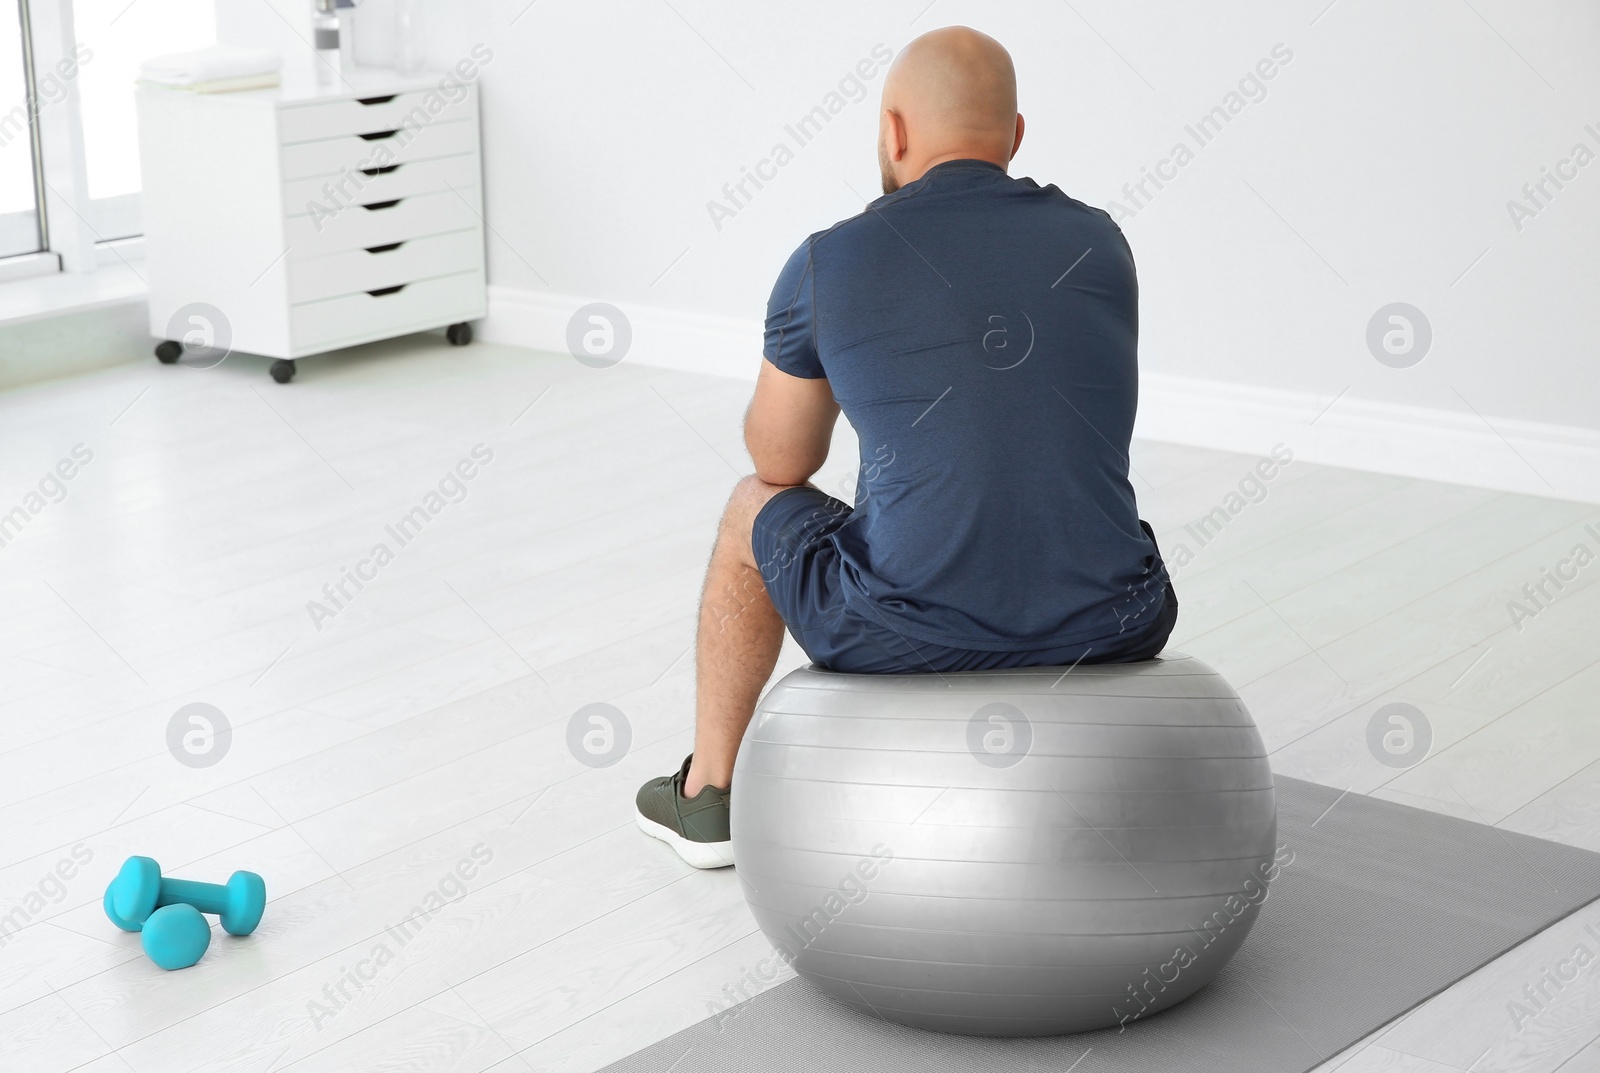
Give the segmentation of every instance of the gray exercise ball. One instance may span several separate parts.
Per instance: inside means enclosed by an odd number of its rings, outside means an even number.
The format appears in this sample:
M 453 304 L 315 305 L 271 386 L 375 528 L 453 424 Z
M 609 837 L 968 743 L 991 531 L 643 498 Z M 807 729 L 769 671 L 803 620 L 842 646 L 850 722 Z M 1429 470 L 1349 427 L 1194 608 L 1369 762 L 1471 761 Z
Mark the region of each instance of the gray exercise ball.
M 815 987 L 862 1012 L 919 1028 L 978 1035 L 1036 1036 L 1132 1025 L 1192 995 L 1217 974 L 1244 940 L 1277 873 L 1275 787 L 1261 738 L 1242 701 L 1222 677 L 1198 659 L 1176 655 L 1134 664 L 917 675 L 851 675 L 807 667 L 787 675 L 763 697 L 736 759 L 731 823 L 734 861 L 748 904 L 777 954 Z

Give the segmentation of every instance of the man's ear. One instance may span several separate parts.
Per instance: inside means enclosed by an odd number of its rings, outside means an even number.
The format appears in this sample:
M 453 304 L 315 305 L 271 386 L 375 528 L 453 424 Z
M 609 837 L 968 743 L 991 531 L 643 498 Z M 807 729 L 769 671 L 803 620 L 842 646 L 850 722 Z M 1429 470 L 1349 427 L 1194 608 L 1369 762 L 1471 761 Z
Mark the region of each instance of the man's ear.
M 1010 157 L 1014 158 L 1019 150 L 1023 140 L 1025 126 L 1024 119 L 1021 113 L 1018 113 L 1016 123 L 1015 139 L 1011 150 Z
M 891 109 L 885 109 L 884 113 L 887 135 L 886 146 L 890 160 L 897 163 L 902 160 L 906 153 L 908 145 L 905 125 L 901 116 Z

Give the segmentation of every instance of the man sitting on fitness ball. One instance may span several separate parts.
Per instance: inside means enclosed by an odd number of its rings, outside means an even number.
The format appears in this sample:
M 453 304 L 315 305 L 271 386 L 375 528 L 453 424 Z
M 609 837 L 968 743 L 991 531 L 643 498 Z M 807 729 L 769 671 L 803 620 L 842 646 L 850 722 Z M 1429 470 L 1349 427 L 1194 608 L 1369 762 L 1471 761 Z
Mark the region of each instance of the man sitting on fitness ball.
M 699 610 L 695 750 L 677 773 L 647 782 L 637 795 L 638 824 L 698 868 L 730 865 L 729 815 L 735 754 L 779 653 L 785 626 L 815 664 L 844 673 L 903 674 L 1145 660 L 1160 652 L 1176 621 L 1177 601 L 1150 528 L 1138 516 L 1127 459 L 1137 401 L 1137 281 L 1130 248 L 1109 214 L 1006 171 L 1024 136 L 1011 57 L 997 41 L 967 27 L 946 27 L 916 38 L 894 60 L 883 87 L 879 150 L 884 194 L 860 214 L 810 236 L 783 267 L 768 304 L 763 363 L 744 425 L 756 472 L 736 484 L 713 547 Z M 808 483 L 824 463 L 841 408 L 860 438 L 861 470 L 853 509 Z

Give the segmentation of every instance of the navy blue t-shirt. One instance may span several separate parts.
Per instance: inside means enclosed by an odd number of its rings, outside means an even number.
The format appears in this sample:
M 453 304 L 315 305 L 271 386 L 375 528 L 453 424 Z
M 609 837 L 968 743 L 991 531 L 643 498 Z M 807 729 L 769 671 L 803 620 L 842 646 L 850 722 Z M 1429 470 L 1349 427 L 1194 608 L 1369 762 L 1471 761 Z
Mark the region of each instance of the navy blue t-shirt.
M 853 515 L 831 537 L 839 549 L 846 605 L 913 638 L 955 647 L 995 651 L 1049 647 L 1094 640 L 1146 625 L 1162 611 L 1166 576 L 1156 548 L 1139 524 L 1127 457 L 1137 402 L 1137 280 L 1130 247 L 1109 214 L 982 160 L 944 162 L 859 214 L 807 239 L 784 266 L 769 303 L 763 353 L 778 369 L 795 376 L 826 379 L 860 441 L 861 469 Z

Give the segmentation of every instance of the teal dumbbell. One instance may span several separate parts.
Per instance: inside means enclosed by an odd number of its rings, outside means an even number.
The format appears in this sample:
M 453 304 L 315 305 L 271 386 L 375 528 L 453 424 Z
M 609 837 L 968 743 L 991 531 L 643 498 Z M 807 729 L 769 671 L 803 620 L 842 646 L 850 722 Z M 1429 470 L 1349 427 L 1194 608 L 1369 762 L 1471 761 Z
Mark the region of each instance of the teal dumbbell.
M 141 932 L 143 924 L 131 922 L 118 915 L 115 909 L 113 894 L 118 886 L 115 879 L 108 886 L 103 898 L 103 909 L 107 916 L 119 929 L 129 932 Z
M 198 962 L 209 946 L 211 933 L 210 925 L 196 908 L 182 903 L 158 908 L 141 924 L 132 923 L 118 915 L 114 908 L 113 891 L 117 885 L 113 882 L 108 888 L 103 899 L 103 908 L 113 923 L 124 931 L 141 933 L 141 943 L 148 956 L 159 966 L 169 970 L 189 967 Z
M 199 910 L 188 904 L 176 903 L 155 909 L 143 923 L 141 935 L 142 947 L 151 960 L 166 971 L 187 968 L 197 963 L 208 949 L 211 936 L 211 926 Z
M 181 904 L 191 906 L 200 912 L 219 916 L 223 930 L 237 936 L 249 935 L 258 926 L 266 903 L 265 885 L 261 876 L 247 871 L 236 871 L 225 885 L 163 878 L 157 861 L 147 857 L 135 856 L 127 859 L 108 889 L 103 904 L 108 916 L 120 929 L 131 931 L 140 930 L 158 909 Z

